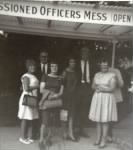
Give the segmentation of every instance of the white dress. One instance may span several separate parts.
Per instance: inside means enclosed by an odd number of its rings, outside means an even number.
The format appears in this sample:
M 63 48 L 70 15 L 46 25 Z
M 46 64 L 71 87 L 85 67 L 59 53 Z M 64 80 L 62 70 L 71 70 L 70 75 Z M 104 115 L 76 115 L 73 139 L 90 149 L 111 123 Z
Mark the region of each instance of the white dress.
M 96 122 L 103 122 L 103 123 L 105 122 L 116 121 L 118 120 L 117 115 L 117 110 L 115 96 L 113 92 L 112 93 L 94 92 L 94 93 L 91 104 L 89 116 L 89 119 Z M 105 74 L 101 73 L 97 73 L 94 78 L 94 80 L 95 84 L 100 85 L 107 87 L 109 86 L 110 82 L 113 79 L 111 78 L 115 78 L 115 74 L 109 72 Z
M 28 93 L 29 94 L 35 96 L 37 96 L 37 89 L 33 90 L 31 94 L 31 91 L 30 93 L 25 91 L 23 87 L 23 91 L 20 97 L 19 104 L 18 117 L 19 119 L 23 119 L 30 120 L 37 119 L 39 118 L 39 114 L 37 108 L 30 108 L 32 107 L 22 105 L 24 95 Z M 29 81 L 29 86 L 32 86 L 30 87 L 34 86 L 39 85 L 39 80 L 36 78 L 37 77 L 31 74 L 27 73 L 25 74 L 21 77 L 22 86 L 23 84 L 23 79 L 24 77 L 28 77 Z

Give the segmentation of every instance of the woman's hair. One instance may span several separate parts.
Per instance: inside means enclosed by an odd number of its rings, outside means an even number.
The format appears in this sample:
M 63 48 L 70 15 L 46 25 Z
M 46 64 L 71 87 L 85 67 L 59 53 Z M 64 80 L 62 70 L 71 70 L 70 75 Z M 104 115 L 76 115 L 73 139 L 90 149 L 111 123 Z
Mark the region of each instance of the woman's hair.
M 54 61 L 54 60 L 50 62 L 50 67 L 48 72 L 51 73 L 51 69 L 52 65 L 56 65 L 58 68 L 57 73 L 58 75 L 59 70 L 58 72 L 59 68 L 58 66 L 59 66 L 57 62 L 58 61 Z
M 110 65 L 110 62 L 108 58 L 101 58 L 99 62 L 99 66 L 101 63 L 108 63 L 106 64 Z
M 36 64 L 34 60 L 32 59 L 27 59 L 25 65 L 27 70 L 29 67 L 29 66 L 33 66 L 31 65 L 36 66 Z
M 75 60 L 76 63 L 76 58 L 73 56 L 68 56 L 67 58 L 67 62 L 68 64 L 70 60 Z
M 68 62 L 71 60 L 75 60 L 76 62 L 76 59 L 72 56 L 68 58 Z
M 53 60 L 50 62 L 50 65 L 54 64 L 58 65 L 57 61 Z

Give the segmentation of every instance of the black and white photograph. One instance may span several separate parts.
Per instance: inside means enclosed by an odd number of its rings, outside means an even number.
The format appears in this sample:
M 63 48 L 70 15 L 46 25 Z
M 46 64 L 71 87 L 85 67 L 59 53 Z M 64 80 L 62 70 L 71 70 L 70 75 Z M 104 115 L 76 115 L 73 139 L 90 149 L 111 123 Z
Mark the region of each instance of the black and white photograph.
M 94 1 L 96 0 L 85 1 L 65 0 L 67 1 L 43 0 L 0 0 L 0 150 L 102 150 L 133 150 L 133 0 L 117 1 L 113 1 L 109 0 L 105 1 Z

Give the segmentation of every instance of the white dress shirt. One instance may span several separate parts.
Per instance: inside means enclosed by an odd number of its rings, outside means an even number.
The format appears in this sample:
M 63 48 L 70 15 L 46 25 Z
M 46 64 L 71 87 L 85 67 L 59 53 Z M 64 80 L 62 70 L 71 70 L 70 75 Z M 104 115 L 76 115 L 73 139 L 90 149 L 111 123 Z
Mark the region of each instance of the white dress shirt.
M 45 68 L 45 72 L 47 75 L 48 65 L 49 64 L 45 64 L 41 63 L 41 72 L 43 72 L 44 70 L 43 69 Z

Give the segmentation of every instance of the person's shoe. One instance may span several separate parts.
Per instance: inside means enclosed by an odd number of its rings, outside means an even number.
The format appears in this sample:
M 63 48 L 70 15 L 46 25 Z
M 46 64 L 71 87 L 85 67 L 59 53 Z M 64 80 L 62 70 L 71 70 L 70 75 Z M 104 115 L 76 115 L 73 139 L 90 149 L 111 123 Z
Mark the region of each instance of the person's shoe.
M 68 140 L 74 142 L 78 142 L 78 139 L 74 137 L 68 135 L 66 138 L 66 140 Z
M 99 146 L 100 149 L 102 149 L 106 147 L 106 142 L 101 142 L 101 144 Z
M 31 143 L 34 143 L 36 141 L 34 139 L 30 139 L 29 137 L 28 141 Z
M 31 142 L 29 140 L 25 139 L 19 138 L 19 141 L 24 144 L 30 144 Z

